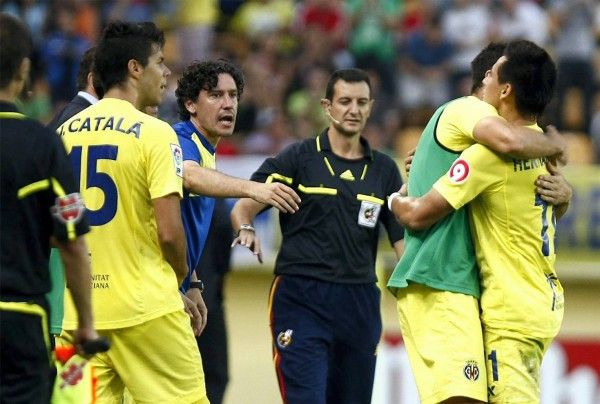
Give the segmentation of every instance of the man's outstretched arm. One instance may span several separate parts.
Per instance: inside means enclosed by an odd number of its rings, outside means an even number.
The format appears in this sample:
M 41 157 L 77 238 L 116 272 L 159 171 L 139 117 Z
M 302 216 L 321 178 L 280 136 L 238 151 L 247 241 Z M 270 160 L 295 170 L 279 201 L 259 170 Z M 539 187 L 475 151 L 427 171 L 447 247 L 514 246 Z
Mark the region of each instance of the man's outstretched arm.
M 275 207 L 282 212 L 294 213 L 299 209 L 300 198 L 293 189 L 281 183 L 276 182 L 270 183 L 262 183 L 233 177 L 212 169 L 203 167 L 191 160 L 186 160 L 184 163 L 184 169 L 183 184 L 184 188 L 196 194 L 214 197 L 231 198 L 250 198 L 258 202 Z

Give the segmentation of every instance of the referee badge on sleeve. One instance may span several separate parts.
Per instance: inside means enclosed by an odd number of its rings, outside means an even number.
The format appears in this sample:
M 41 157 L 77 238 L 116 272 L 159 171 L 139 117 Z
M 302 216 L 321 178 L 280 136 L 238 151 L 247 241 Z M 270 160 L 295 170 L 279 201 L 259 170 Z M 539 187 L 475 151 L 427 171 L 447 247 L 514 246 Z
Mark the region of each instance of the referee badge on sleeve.
M 55 200 L 55 205 L 51 207 L 51 212 L 55 218 L 57 218 L 62 224 L 77 224 L 81 219 L 85 211 L 85 206 L 79 193 L 73 193 L 66 195 L 57 197 Z
M 175 169 L 175 171 L 177 176 L 182 177 L 183 175 L 183 161 L 182 150 L 180 146 L 175 144 L 170 144 L 172 152 Z
M 373 202 L 363 200 L 361 203 L 360 210 L 358 216 L 358 224 L 364 227 L 373 228 L 376 226 L 379 215 L 382 206 Z

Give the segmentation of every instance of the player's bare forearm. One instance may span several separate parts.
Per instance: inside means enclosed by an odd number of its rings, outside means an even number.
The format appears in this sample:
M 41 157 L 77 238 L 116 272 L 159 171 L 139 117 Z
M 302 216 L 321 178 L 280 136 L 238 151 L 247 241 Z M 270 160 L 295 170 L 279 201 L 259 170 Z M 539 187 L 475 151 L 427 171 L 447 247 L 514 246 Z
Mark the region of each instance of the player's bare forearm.
M 498 117 L 487 117 L 482 119 L 475 125 L 474 132 L 474 137 L 476 141 L 486 146 L 495 151 L 518 158 L 536 158 L 562 155 L 565 151 L 566 145 L 560 134 L 553 127 L 549 127 L 545 136 L 541 136 L 539 132 L 526 127 L 509 123 L 502 118 Z
M 55 244 L 59 250 L 64 267 L 66 283 L 71 295 L 78 314 L 78 328 L 84 328 L 93 329 L 93 319 L 91 299 L 91 285 L 90 281 L 91 277 L 90 260 L 87 246 L 84 238 L 81 236 L 73 241 L 60 242 L 55 240 Z
M 393 194 L 390 198 L 389 206 L 397 221 L 407 228 L 416 231 L 425 230 L 450 213 L 454 210 L 450 204 L 434 189 L 430 190 L 427 194 L 421 197 L 401 196 L 405 193 L 401 190 L 400 194 Z M 407 187 L 403 184 L 403 188 Z
M 296 192 L 286 185 L 279 183 L 260 183 L 233 177 L 212 169 L 203 167 L 192 161 L 184 161 L 184 187 L 194 193 L 214 197 L 221 197 L 238 198 L 247 197 L 274 207 L 283 212 L 287 212 L 292 213 L 298 210 L 298 206 L 300 199 Z
M 179 286 L 188 274 L 188 267 L 186 257 L 186 242 L 180 210 L 180 200 L 178 195 L 171 194 L 166 196 L 152 200 L 156 218 L 159 242 L 163 255 L 174 270 Z

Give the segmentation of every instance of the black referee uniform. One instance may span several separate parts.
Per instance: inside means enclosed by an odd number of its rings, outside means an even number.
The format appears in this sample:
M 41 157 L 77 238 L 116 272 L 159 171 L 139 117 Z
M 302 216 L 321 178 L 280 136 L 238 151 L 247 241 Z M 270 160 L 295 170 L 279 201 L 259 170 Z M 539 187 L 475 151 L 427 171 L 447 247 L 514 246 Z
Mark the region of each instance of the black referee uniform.
M 0 101 L 0 179 L 1 214 L 0 229 L 1 247 L 0 294 L 0 401 L 10 403 L 48 403 L 50 393 L 50 366 L 48 320 L 47 316 L 48 306 L 44 295 L 50 290 L 51 285 L 48 266 L 51 235 L 62 241 L 73 240 L 90 229 L 84 218 L 84 209 L 63 144 L 55 133 L 19 113 L 13 104 Z
M 288 147 L 276 157 L 267 159 L 251 178 L 256 181 L 280 181 L 292 187 L 302 198 L 301 208 L 294 214 L 280 214 L 282 241 L 275 268 L 276 277 L 271 290 L 270 311 L 274 358 L 280 389 L 285 402 L 322 403 L 322 397 L 327 397 L 327 403 L 370 403 L 376 358 L 375 353 L 381 335 L 380 292 L 376 285 L 375 264 L 380 224 L 385 226 L 391 244 L 403 238 L 403 230 L 386 207 L 386 197 L 402 186 L 397 164 L 386 155 L 371 149 L 364 138 L 360 139 L 364 152 L 364 158 L 353 160 L 344 159 L 332 153 L 326 130 L 315 139 L 306 140 Z

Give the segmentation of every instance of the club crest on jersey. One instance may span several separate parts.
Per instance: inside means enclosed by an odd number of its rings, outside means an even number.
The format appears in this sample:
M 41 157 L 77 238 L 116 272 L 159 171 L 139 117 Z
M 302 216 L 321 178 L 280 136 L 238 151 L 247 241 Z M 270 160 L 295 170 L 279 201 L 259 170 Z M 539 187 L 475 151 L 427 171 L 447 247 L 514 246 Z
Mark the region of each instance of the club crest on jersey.
M 174 164 L 176 173 L 179 177 L 183 177 L 183 161 L 182 150 L 180 146 L 175 144 L 171 144 L 171 149 L 172 151 Z
M 277 343 L 280 348 L 285 348 L 289 346 L 292 342 L 292 338 L 293 330 L 289 329 L 285 331 L 280 332 L 277 338 Z
M 468 361 L 463 369 L 463 373 L 465 377 L 469 380 L 474 381 L 478 380 L 480 373 L 479 367 L 476 361 Z
M 373 228 L 376 226 L 378 218 L 381 208 L 381 206 L 375 203 L 367 201 L 362 201 L 358 217 L 358 225 L 365 227 Z
M 84 204 L 79 193 L 72 193 L 67 195 L 55 198 L 55 205 L 51 207 L 51 213 L 61 222 L 65 224 L 73 224 L 79 222 L 83 216 L 85 209 Z
M 460 184 L 466 181 L 470 173 L 470 167 L 467 161 L 459 158 L 452 165 L 449 170 L 448 174 L 451 181 L 457 184 Z

